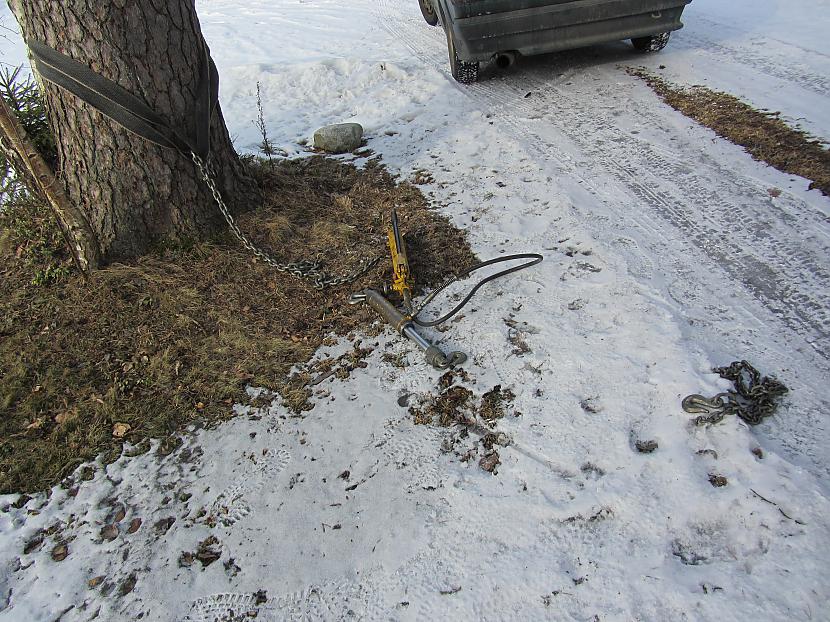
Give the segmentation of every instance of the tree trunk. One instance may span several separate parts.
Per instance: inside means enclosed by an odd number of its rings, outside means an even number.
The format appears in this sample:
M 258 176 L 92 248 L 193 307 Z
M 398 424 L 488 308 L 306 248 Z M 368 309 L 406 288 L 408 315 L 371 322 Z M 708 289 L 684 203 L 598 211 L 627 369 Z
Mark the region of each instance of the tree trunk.
M 59 173 L 71 201 L 83 212 L 97 240 L 103 263 L 137 257 L 162 238 L 183 241 L 199 238 L 224 223 L 208 189 L 200 179 L 192 160 L 172 149 L 161 148 L 129 132 L 71 94 L 47 82 L 41 81 L 60 160 Z M 174 127 L 189 135 L 195 135 L 195 109 L 203 40 L 193 0 L 8 0 L 26 39 L 35 39 L 84 64 L 139 97 Z M 246 177 L 231 142 L 218 106 L 211 124 L 211 151 L 219 188 L 231 208 L 258 200 L 258 194 L 252 181 Z

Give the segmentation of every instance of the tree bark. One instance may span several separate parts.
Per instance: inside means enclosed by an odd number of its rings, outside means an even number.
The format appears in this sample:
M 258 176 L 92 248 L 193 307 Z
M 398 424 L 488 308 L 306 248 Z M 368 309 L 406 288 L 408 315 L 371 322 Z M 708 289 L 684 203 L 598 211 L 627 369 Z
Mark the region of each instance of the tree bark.
M 139 256 L 161 239 L 184 241 L 200 238 L 224 223 L 208 189 L 200 179 L 192 160 L 172 149 L 161 148 L 129 132 L 71 94 L 45 81 L 41 81 L 50 121 L 58 146 L 59 174 L 70 200 L 82 211 L 95 236 L 103 264 Z M 136 95 L 181 132 L 193 136 L 197 124 L 194 115 L 203 40 L 193 0 L 8 0 L 26 39 L 35 39 L 80 62 Z M 246 177 L 231 142 L 218 106 L 211 124 L 211 152 L 218 186 L 231 209 L 259 200 L 254 183 Z

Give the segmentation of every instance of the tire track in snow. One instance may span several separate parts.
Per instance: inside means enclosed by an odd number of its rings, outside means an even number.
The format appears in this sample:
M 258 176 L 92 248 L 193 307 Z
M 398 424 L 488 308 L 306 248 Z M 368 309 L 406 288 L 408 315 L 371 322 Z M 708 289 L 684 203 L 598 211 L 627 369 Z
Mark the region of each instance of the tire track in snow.
M 663 129 L 667 145 L 678 144 L 676 151 L 623 132 L 613 115 L 621 100 L 618 92 L 609 100 L 589 92 L 587 96 L 571 83 L 605 80 L 634 89 L 637 82 L 622 83 L 619 71 L 604 69 L 594 53 L 570 52 L 524 63 L 518 73 L 463 88 L 448 75 L 443 32 L 427 26 L 413 5 L 396 0 L 378 0 L 375 9 L 379 22 L 414 55 L 441 72 L 452 85 L 484 111 L 493 114 L 502 127 L 558 176 L 570 178 L 575 193 L 585 192 L 595 198 L 580 209 L 580 223 L 591 235 L 608 241 L 629 265 L 629 271 L 677 302 L 677 309 L 688 322 L 687 329 L 701 348 L 720 358 L 745 352 L 760 364 L 771 361 L 782 371 L 787 370 L 797 409 L 785 412 L 778 422 L 764 426 L 764 431 L 798 460 L 806 455 L 817 472 L 830 472 L 821 456 L 826 436 L 819 417 L 830 405 L 816 390 L 828 370 L 830 287 L 827 264 L 829 229 L 827 209 L 785 192 L 773 202 L 767 197 L 765 182 L 733 170 L 700 148 L 707 140 L 684 146 L 685 134 Z M 652 130 L 656 105 L 650 111 L 624 111 Z M 523 96 L 534 89 L 543 95 L 527 99 Z M 728 296 L 712 296 L 711 292 L 729 292 Z M 649 258 L 661 259 L 657 266 Z
M 732 170 L 702 152 L 697 153 L 699 161 L 691 163 L 622 130 L 609 110 L 601 107 L 582 109 L 573 100 L 585 101 L 566 94 L 557 86 L 537 77 L 536 70 L 530 70 L 519 86 L 507 86 L 514 96 L 484 85 L 473 87 L 483 99 L 501 107 L 502 113 L 540 119 L 554 126 L 576 144 L 592 163 L 599 163 L 641 204 L 647 205 L 658 218 L 668 222 L 730 276 L 747 287 L 753 295 L 798 333 L 817 342 L 819 351 L 826 356 L 830 331 L 830 273 L 825 265 L 828 254 L 828 218 L 792 196 L 783 194 L 776 203 L 766 199 L 766 189 L 757 182 L 735 174 Z M 646 230 L 659 231 L 659 223 L 646 212 L 631 210 L 628 215 Z M 527 142 L 544 144 L 544 136 L 525 125 L 517 129 Z M 636 126 L 649 127 L 650 120 L 644 111 L 636 111 Z M 793 239 L 792 231 L 815 231 L 814 240 Z M 534 92 L 534 104 L 527 103 L 521 92 Z M 617 98 L 620 86 L 615 84 L 615 93 L 599 93 Z
M 784 50 L 792 50 L 791 54 L 777 52 L 768 45 L 764 45 L 762 54 L 743 47 L 731 46 L 705 34 L 726 30 L 735 30 L 696 14 L 694 28 L 683 29 L 682 35 L 672 39 L 671 45 L 692 51 L 698 51 L 703 55 L 711 57 L 711 63 L 716 64 L 726 63 L 743 65 L 769 77 L 775 78 L 822 96 L 830 96 L 830 77 L 811 71 L 802 60 L 807 56 L 826 64 L 827 55 L 776 40 L 776 44 Z
M 715 267 L 745 286 L 753 296 L 826 357 L 830 344 L 830 274 L 827 265 L 829 219 L 802 201 L 785 193 L 776 202 L 759 200 L 767 191 L 760 183 L 737 174 L 704 152 L 694 152 L 698 160 L 690 163 L 685 157 L 623 131 L 612 112 L 619 97 L 619 84 L 600 90 L 594 106 L 585 106 L 586 98 L 576 97 L 539 72 L 551 70 L 528 67 L 508 80 L 494 80 L 459 89 L 494 113 L 545 160 L 554 160 L 563 171 L 582 180 L 596 195 L 631 197 L 642 210 L 628 208 L 627 217 L 656 238 L 674 234 L 704 253 Z M 427 59 L 444 73 L 445 59 L 433 51 L 441 46 L 441 30 L 434 34 L 428 26 L 416 22 L 421 18 L 389 0 L 379 0 L 377 10 L 380 21 L 417 56 Z M 620 184 L 616 189 L 599 189 L 577 172 L 577 165 L 544 136 L 551 128 L 574 143 L 592 164 L 598 164 Z M 649 126 L 653 122 L 644 111 L 634 111 L 639 125 Z M 792 239 L 792 232 L 816 232 L 812 240 Z M 666 233 L 664 222 L 675 231 Z M 531 100 L 523 96 L 530 91 L 534 96 Z

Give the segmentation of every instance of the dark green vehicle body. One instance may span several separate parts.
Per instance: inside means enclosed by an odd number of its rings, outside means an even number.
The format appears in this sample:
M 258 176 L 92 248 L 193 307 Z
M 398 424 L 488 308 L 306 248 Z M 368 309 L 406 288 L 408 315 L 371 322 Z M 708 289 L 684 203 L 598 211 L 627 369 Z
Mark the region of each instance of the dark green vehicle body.
M 680 18 L 685 7 L 692 0 L 424 0 L 431 5 L 453 42 L 458 59 L 465 62 L 485 61 L 500 53 L 511 52 L 527 55 L 541 54 L 623 39 L 638 39 L 682 29 Z

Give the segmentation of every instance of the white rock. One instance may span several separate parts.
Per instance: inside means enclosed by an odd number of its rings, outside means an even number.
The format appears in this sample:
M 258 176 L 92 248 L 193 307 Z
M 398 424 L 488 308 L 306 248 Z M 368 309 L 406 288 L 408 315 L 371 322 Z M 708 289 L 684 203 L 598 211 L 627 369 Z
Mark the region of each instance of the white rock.
M 357 123 L 343 123 L 325 126 L 317 130 L 314 134 L 314 147 L 321 150 L 331 153 L 341 153 L 353 151 L 359 147 L 361 143 L 363 134 L 363 127 Z

